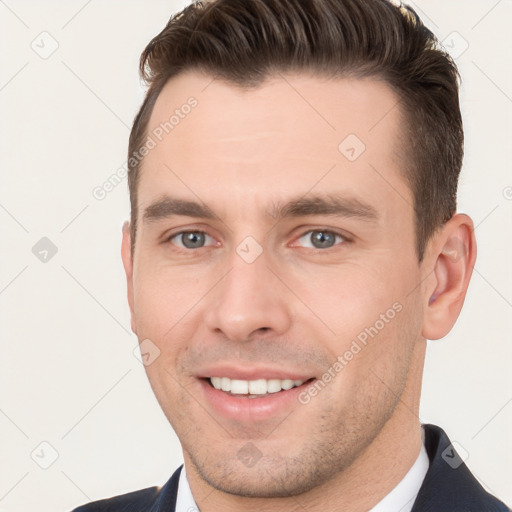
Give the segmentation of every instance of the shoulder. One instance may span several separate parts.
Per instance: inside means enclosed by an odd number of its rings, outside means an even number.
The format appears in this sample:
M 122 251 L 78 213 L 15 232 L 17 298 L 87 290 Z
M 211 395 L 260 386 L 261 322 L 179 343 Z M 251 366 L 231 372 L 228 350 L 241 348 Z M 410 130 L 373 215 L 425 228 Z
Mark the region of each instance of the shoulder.
M 182 467 L 179 467 L 163 487 L 151 487 L 93 502 L 80 506 L 71 512 L 139 512 L 143 510 L 147 512 L 170 512 L 174 511 L 176 500 L 178 487 L 179 477 Z
M 459 455 L 445 432 L 438 426 L 426 424 L 424 428 L 425 432 L 425 445 L 430 461 L 428 470 L 413 507 L 412 512 L 479 512 L 484 510 L 488 512 L 506 512 L 510 510 L 506 505 L 487 492 L 472 474 Z
M 159 491 L 157 487 L 151 487 L 121 495 L 89 503 L 81 506 L 73 510 L 73 512 L 133 512 L 143 510 L 153 506 L 156 500 Z

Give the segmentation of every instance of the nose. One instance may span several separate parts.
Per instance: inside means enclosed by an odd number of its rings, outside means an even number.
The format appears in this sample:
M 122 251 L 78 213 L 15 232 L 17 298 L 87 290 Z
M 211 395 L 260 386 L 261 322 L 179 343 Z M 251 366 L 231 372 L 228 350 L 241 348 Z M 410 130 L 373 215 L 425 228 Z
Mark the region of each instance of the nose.
M 231 341 L 248 341 L 258 333 L 276 336 L 283 334 L 290 328 L 291 320 L 290 308 L 291 301 L 286 289 L 269 268 L 267 260 L 263 253 L 255 262 L 248 263 L 235 253 L 231 261 L 231 268 L 225 277 L 218 284 L 211 295 L 210 302 L 205 321 L 210 331 L 221 333 Z

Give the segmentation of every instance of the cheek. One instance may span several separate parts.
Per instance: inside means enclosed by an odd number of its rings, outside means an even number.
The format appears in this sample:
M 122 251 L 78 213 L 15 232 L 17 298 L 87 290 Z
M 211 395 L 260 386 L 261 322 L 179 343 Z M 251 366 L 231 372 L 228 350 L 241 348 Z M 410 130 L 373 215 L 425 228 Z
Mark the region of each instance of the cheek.
M 314 277 L 315 287 L 310 286 L 297 275 L 295 282 L 299 284 L 296 292 L 329 329 L 316 330 L 316 338 L 319 342 L 319 348 L 327 351 L 332 362 L 331 373 L 335 374 L 337 383 L 334 387 L 343 397 L 344 404 L 362 393 L 382 391 L 379 376 L 396 385 L 403 379 L 417 338 L 421 329 L 421 313 L 416 295 L 412 293 L 411 276 L 415 271 L 411 264 L 409 269 L 403 266 L 401 271 L 387 258 L 380 261 L 374 261 L 369 264 L 351 262 L 345 266 L 318 271 Z M 308 312 L 307 322 L 314 334 L 319 321 Z M 305 316 L 299 321 L 304 322 Z
M 207 293 L 209 281 L 190 268 L 174 268 L 168 265 L 160 265 L 149 261 L 147 264 L 141 263 L 134 279 L 134 311 L 137 323 L 139 339 L 149 338 L 162 341 L 172 336 L 176 331 L 185 328 L 188 318 L 194 315 L 195 307 L 200 299 Z
M 363 314 L 356 320 L 360 325 L 367 324 L 363 328 L 347 326 L 346 333 L 331 343 L 331 350 L 340 364 L 335 372 L 334 384 L 325 396 L 326 401 L 336 405 L 336 411 L 349 415 L 347 423 L 361 424 L 361 417 L 368 425 L 390 414 L 404 390 L 420 327 L 415 306 L 410 304 L 401 304 L 401 308 L 393 309 L 393 313 L 388 312 L 388 322 L 362 319 Z
M 379 331 L 397 316 L 397 310 L 403 299 L 403 292 L 397 280 L 391 276 L 396 275 L 396 271 L 384 266 L 390 262 L 377 261 L 366 263 L 347 262 L 343 265 L 320 268 L 308 273 L 308 279 L 298 273 L 290 277 L 290 281 L 294 283 L 296 294 L 311 311 L 307 314 L 315 313 L 340 343 L 339 349 L 343 349 L 343 343 L 355 338 L 359 333 L 363 333 L 377 322 L 377 327 Z
M 371 376 L 377 387 L 386 387 L 393 388 L 397 392 L 406 377 L 409 366 L 421 332 L 422 319 L 417 295 L 413 294 L 407 297 L 402 296 L 389 307 L 382 307 L 377 317 L 368 320 L 367 325 L 353 337 L 361 347 L 360 356 L 354 367 L 360 381 L 366 376 Z

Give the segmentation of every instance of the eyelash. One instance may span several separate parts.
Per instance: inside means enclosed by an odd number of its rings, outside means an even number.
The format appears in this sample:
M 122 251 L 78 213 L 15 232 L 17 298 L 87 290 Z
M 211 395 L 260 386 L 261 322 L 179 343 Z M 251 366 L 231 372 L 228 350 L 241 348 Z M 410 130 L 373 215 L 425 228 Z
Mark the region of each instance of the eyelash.
M 339 242 L 330 247 L 322 249 L 320 248 L 305 248 L 312 250 L 316 252 L 326 252 L 330 249 L 334 249 L 340 245 L 344 245 L 351 242 L 350 238 L 343 234 L 332 230 L 318 228 L 316 229 L 311 229 L 304 231 L 301 235 L 296 238 L 296 240 L 299 240 L 308 234 L 316 232 L 320 232 L 333 235 L 341 238 L 343 242 Z M 204 231 L 200 230 L 184 230 L 172 234 L 165 239 L 165 243 L 172 243 L 172 240 L 184 234 L 193 233 L 203 234 L 207 237 L 214 239 Z M 189 253 L 197 250 L 206 248 L 207 246 L 200 247 L 196 249 L 185 248 L 181 247 L 175 245 L 176 249 L 182 252 Z
M 207 237 L 213 238 L 204 231 L 198 230 L 185 230 L 175 233 L 171 234 L 170 236 L 166 238 L 165 242 L 169 243 L 168 242 L 172 243 L 172 240 L 184 234 L 191 233 L 203 234 Z M 175 246 L 177 249 L 182 251 L 189 252 L 194 251 L 194 249 L 184 248 L 177 246 Z M 198 249 L 203 249 L 207 247 L 203 246 Z
M 342 239 L 344 244 L 348 241 L 347 237 L 335 231 L 324 229 L 311 229 L 298 236 L 297 241 L 312 233 L 316 233 L 320 232 L 325 234 L 329 234 Z M 308 249 L 320 252 L 325 252 L 330 249 L 334 249 L 343 243 L 341 242 L 336 243 L 332 246 L 327 248 L 321 249 L 323 248 L 307 247 L 307 250 Z

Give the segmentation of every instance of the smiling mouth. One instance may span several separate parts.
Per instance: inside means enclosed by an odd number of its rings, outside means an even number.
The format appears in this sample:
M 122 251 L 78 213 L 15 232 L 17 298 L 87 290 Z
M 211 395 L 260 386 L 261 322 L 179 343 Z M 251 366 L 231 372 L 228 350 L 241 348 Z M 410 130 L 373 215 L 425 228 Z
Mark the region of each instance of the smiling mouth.
M 227 377 L 212 377 L 205 379 L 211 386 L 217 390 L 222 391 L 234 396 L 254 398 L 267 396 L 271 394 L 277 393 L 301 386 L 305 383 L 308 383 L 315 378 L 311 378 L 306 380 L 276 379 L 267 379 L 247 380 L 231 379 Z

